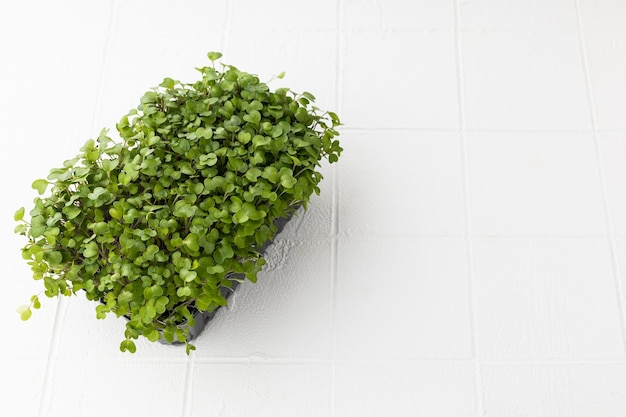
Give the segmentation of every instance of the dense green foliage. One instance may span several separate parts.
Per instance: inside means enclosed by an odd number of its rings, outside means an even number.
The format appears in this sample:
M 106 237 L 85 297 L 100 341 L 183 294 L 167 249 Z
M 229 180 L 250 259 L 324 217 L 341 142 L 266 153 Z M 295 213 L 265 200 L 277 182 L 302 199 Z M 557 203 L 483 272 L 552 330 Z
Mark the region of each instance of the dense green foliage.
M 134 340 L 141 334 L 153 342 L 161 338 L 185 342 L 189 353 L 188 327 L 197 311 L 212 311 L 227 303 L 219 288 L 232 286 L 230 279 L 243 276 L 254 283 L 264 263 L 259 248 L 276 234 L 275 219 L 289 215 L 300 205 L 306 207 L 312 192 L 319 193 L 318 184 L 323 177 L 317 169 L 324 158 L 335 163 L 341 152 L 335 128 L 341 123 L 336 114 L 319 110 L 312 104 L 314 97 L 309 93 L 298 94 L 283 88 L 272 91 L 256 76 L 226 65 L 217 70 L 214 63 L 222 54 L 210 52 L 211 65 L 198 69 L 202 78 L 191 85 L 167 78 L 156 88 L 144 94 L 137 109 L 124 116 L 116 127 L 122 141 L 114 141 L 104 129 L 97 139 L 87 141 L 76 158 L 64 162 L 63 167 L 52 169 L 47 179 L 34 180 L 33 186 L 39 193 L 30 212 L 30 222 L 24 221 L 24 208 L 15 212 L 16 232 L 29 238 L 22 254 L 32 268 L 34 279 L 43 281 L 46 296 L 72 295 L 82 290 L 88 299 L 100 301 L 96 309 L 98 319 L 110 312 L 128 318 L 121 350 L 135 352 Z M 30 317 L 32 308 L 40 308 L 39 298 L 33 295 L 31 303 L 18 309 L 24 321 Z

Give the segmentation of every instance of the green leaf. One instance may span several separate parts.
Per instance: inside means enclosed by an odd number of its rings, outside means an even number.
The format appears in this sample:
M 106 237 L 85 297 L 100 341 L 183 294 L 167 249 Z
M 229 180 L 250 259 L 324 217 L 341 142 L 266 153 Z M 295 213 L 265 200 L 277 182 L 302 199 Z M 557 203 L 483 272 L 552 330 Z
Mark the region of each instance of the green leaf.
M 104 305 L 100 305 L 96 306 L 96 315 L 97 319 L 104 319 L 106 318 L 106 314 L 108 311 L 106 306 Z
M 34 181 L 31 185 L 33 189 L 37 190 L 39 194 L 40 195 L 44 194 L 47 188 L 49 183 L 47 180 L 43 179 L 39 179 Z
M 160 339 L 161 336 L 158 330 L 156 329 L 152 329 L 152 330 L 145 332 L 144 331 L 144 336 L 149 340 L 152 342 L 155 342 Z
M 270 133 L 272 137 L 273 138 L 277 138 L 281 136 L 284 132 L 283 129 L 284 128 L 280 125 L 273 127 Z
M 72 174 L 67 168 L 57 168 L 51 170 L 49 175 L 48 175 L 47 179 L 52 181 L 54 180 L 65 181 L 71 178 Z
M 313 102 L 314 101 L 316 100 L 315 96 L 312 96 L 314 95 L 306 91 L 302 93 L 302 96 L 306 97 L 308 99 Z
M 191 289 L 188 287 L 179 287 L 176 292 L 179 297 L 186 297 L 191 295 Z
M 288 189 L 293 188 L 293 187 L 297 182 L 297 180 L 291 175 L 287 174 L 283 174 L 280 179 L 281 179 L 281 185 L 286 188 Z
M 280 180 L 280 176 L 277 170 L 274 166 L 266 166 L 262 174 L 262 177 L 268 180 L 272 183 L 275 184 L 279 182 Z
M 220 83 L 220 87 L 225 91 L 227 91 L 229 92 L 233 90 L 235 84 L 233 82 L 224 80 Z
M 200 248 L 199 243 L 198 245 L 199 236 L 195 234 L 190 234 L 184 239 L 183 244 L 192 251 L 198 251 Z
M 176 81 L 168 77 L 163 80 L 163 82 L 159 85 L 162 87 L 169 89 L 174 88 Z
M 178 201 L 175 205 L 173 214 L 178 217 L 186 218 L 194 216 L 197 210 L 197 207 L 190 205 L 184 201 Z
M 217 164 L 218 160 L 217 156 L 213 153 L 209 153 L 209 154 L 200 156 L 200 160 L 206 165 L 209 166 L 213 166 Z
M 180 274 L 181 278 L 186 282 L 190 282 L 194 280 L 197 276 L 197 274 L 195 271 L 191 271 L 187 269 L 183 268 L 182 270 L 181 268 Z M 189 294 L 191 293 L 187 294 L 185 295 L 191 295 Z
M 20 314 L 20 318 L 23 322 L 24 321 L 28 320 L 31 316 L 32 314 L 32 310 L 30 309 L 30 305 L 22 305 L 18 307 L 16 311 Z
M 81 213 L 81 209 L 80 208 L 73 205 L 63 207 L 62 211 L 66 216 L 68 220 L 71 220 L 75 218 Z
M 205 67 L 200 70 L 203 74 L 204 79 L 208 81 L 213 81 L 219 79 L 220 76 L 217 71 L 213 68 L 207 67 Z M 215 58 L 218 59 L 220 58 Z
M 115 208 L 114 207 L 109 209 L 109 214 L 114 218 L 118 220 L 121 220 L 123 217 L 123 212 L 121 209 Z
M 136 351 L 136 347 L 135 343 L 132 340 L 128 339 L 123 340 L 120 345 L 120 349 L 123 353 L 127 351 L 131 353 L 135 353 Z
M 25 234 L 28 229 L 28 227 L 27 225 L 22 223 L 17 225 L 14 230 L 14 233 L 19 234 Z
M 245 144 L 249 143 L 252 137 L 252 135 L 248 132 L 243 131 L 238 134 L 238 141 L 245 145 Z M 244 118 L 245 120 L 245 115 Z
M 84 284 L 84 288 L 87 292 L 91 292 L 95 289 L 95 285 L 93 281 L 94 280 L 88 279 Z
M 173 343 L 174 341 L 174 332 L 172 328 L 173 327 L 167 327 L 167 328 L 163 330 L 163 334 L 166 341 L 170 343 Z
M 119 181 L 122 185 L 126 185 L 130 184 L 132 178 L 131 175 L 128 174 L 124 172 L 120 172 L 122 173 L 119 173 L 118 178 Z
M 207 139 L 211 139 L 213 135 L 213 130 L 210 128 L 200 127 L 195 131 L 195 135 L 202 138 Z
M 161 286 L 157 285 L 153 285 L 151 288 L 154 295 L 154 298 L 159 297 L 161 297 L 163 294 L 163 289 Z
M 162 314 L 166 311 L 167 305 L 169 301 L 168 297 L 162 296 L 155 300 L 155 309 L 157 313 L 158 314 Z
M 157 99 L 157 94 L 153 91 L 149 91 L 145 93 L 140 100 L 141 103 L 143 104 L 147 104 L 154 103 Z
M 15 221 L 19 221 L 23 219 L 25 211 L 25 209 L 26 208 L 22 207 L 15 212 L 13 217 Z
M 33 308 L 38 309 L 42 306 L 41 305 L 39 299 L 37 295 L 33 295 L 31 298 L 31 302 L 33 303 Z
M 89 258 L 97 256 L 99 252 L 99 249 L 97 243 L 92 241 L 88 243 L 85 247 L 83 254 L 86 258 Z
M 239 210 L 233 217 L 233 221 L 237 224 L 241 224 L 246 222 L 249 220 L 249 216 L 247 214 L 245 210 Z
M 256 182 L 258 178 L 258 177 L 262 175 L 262 171 L 260 169 L 256 168 L 251 168 L 246 172 L 245 177 L 252 182 Z
M 227 244 L 223 243 L 217 250 L 215 255 L 217 261 L 219 256 L 220 257 L 221 257 L 220 263 L 221 263 L 226 259 L 232 258 L 234 256 L 234 252 L 232 248 Z
M 79 157 L 75 157 L 75 158 L 68 160 L 64 161 L 63 165 L 64 165 L 65 168 L 69 168 L 74 166 L 80 159 Z
M 30 318 L 32 314 L 32 310 L 28 309 L 20 313 L 20 318 L 22 321 L 26 321 Z
M 104 222 L 97 222 L 90 225 L 90 226 L 95 234 L 99 235 L 103 235 L 109 231 L 109 228 L 108 223 Z
M 106 196 L 107 192 L 106 188 L 100 187 L 96 187 L 92 192 L 88 194 L 88 198 L 91 200 L 98 200 L 101 196 Z
M 331 118 L 331 119 L 335 125 L 339 125 L 340 124 L 340 120 L 336 113 L 332 112 L 329 111 L 328 114 Z
M 308 113 L 304 107 L 299 107 L 295 113 L 295 117 L 299 122 L 307 124 L 308 121 L 310 117 Z
M 119 163 L 119 159 L 104 159 L 106 160 L 102 160 L 101 165 L 102 163 L 102 167 L 106 172 L 110 172 L 112 171 L 117 167 Z
M 256 110 L 257 111 L 262 111 L 264 108 L 264 106 L 260 101 L 256 100 L 251 101 L 253 102 L 248 103 L 247 110 L 248 111 Z
M 50 265 L 57 265 L 61 264 L 62 260 L 62 253 L 58 251 L 50 251 L 44 253 L 44 259 L 46 259 Z
M 243 118 L 246 121 L 254 124 L 258 124 L 261 120 L 261 115 L 257 110 L 253 110 L 248 114 L 244 115 Z
M 118 303 L 120 304 L 124 304 L 130 302 L 133 298 L 133 293 L 129 291 L 125 290 L 120 293 L 118 297 Z
M 153 292 L 152 287 L 146 287 L 143 292 L 143 294 L 144 298 L 148 300 L 153 298 L 154 296 Z
M 208 58 L 212 61 L 215 61 L 222 57 L 222 53 L 218 52 L 210 52 L 207 54 Z
M 256 147 L 261 147 L 267 145 L 271 143 L 271 138 L 266 136 L 259 135 L 255 135 L 252 140 L 253 145 Z

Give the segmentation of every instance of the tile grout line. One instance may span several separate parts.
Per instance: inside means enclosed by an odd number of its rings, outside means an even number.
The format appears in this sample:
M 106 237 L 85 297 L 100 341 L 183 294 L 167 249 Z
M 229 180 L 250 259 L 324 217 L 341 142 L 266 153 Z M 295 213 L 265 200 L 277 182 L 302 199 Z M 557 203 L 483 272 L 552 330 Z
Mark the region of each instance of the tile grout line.
M 226 11 L 224 19 L 224 25 L 222 35 L 221 44 L 220 48 L 221 48 L 220 52 L 225 53 L 229 43 L 231 27 L 232 17 L 232 0 L 227 0 Z
M 329 399 L 330 407 L 330 416 L 333 417 L 335 414 L 336 377 L 336 364 L 337 360 L 336 355 L 336 302 L 337 304 L 336 287 L 337 270 L 338 260 L 338 240 L 335 236 L 331 243 L 331 269 L 330 273 L 331 277 L 330 288 L 330 310 L 330 332 L 331 336 L 330 355 L 330 387 L 329 385 L 330 395 Z
M 339 206 L 338 169 L 333 165 L 332 190 L 331 234 L 333 238 L 331 242 L 330 299 L 330 330 L 331 334 L 330 343 L 330 374 L 329 397 L 329 409 L 331 417 L 335 417 L 336 399 L 336 306 L 337 302 L 336 287 L 338 272 L 338 251 L 339 219 L 338 210 Z M 335 47 L 335 100 L 336 112 L 341 115 L 342 111 L 343 100 L 341 92 L 341 87 L 343 68 L 342 69 L 343 60 L 342 56 L 343 40 L 343 0 L 336 0 L 335 7 L 336 30 Z
M 107 34 L 103 54 L 102 65 L 101 63 L 100 71 L 96 93 L 96 106 L 92 115 L 91 128 L 92 132 L 95 132 L 96 124 L 102 109 L 102 103 L 107 69 L 109 65 L 110 54 L 115 36 L 119 11 L 119 0 L 112 0 L 108 26 L 107 27 Z
M 478 27 L 476 28 L 468 28 L 459 30 L 459 32 L 469 34 L 495 34 L 499 33 L 514 34 L 540 33 L 557 34 L 571 34 L 576 32 L 575 28 L 530 28 L 525 27 L 516 28 L 494 27 L 490 28 L 486 27 Z M 450 33 L 456 31 L 449 27 L 437 27 L 397 28 L 385 26 L 381 24 L 375 29 L 385 34 L 399 34 L 406 35 L 436 33 Z M 370 33 L 374 30 L 370 27 L 367 28 L 356 28 L 350 29 L 351 33 L 359 34 L 366 33 Z M 595 32 L 602 31 L 610 31 L 606 27 L 600 26 L 592 27 L 586 30 Z
M 192 394 L 193 384 L 193 377 L 195 369 L 195 355 L 193 355 L 188 357 L 185 369 L 185 379 L 183 393 L 183 398 L 182 417 L 188 417 L 191 415 L 192 410 L 193 392 Z M 220 45 L 220 53 L 224 53 L 227 46 L 231 28 L 232 4 L 230 0 L 226 3 L 226 9 L 224 17 L 224 23 Z
M 483 416 L 484 411 L 482 382 L 480 368 L 476 315 L 476 301 L 474 285 L 472 239 L 470 200 L 469 165 L 469 159 L 466 132 L 466 123 L 463 69 L 462 49 L 461 10 L 460 0 L 454 0 L 455 38 L 455 45 L 457 85 L 457 94 L 459 109 L 459 117 L 458 121 L 460 130 L 461 160 L 463 176 L 463 189 L 465 232 L 465 243 L 467 267 L 468 301 L 469 307 L 471 342 L 471 355 L 473 366 L 475 402 L 475 412 L 477 417 Z
M 606 239 L 606 234 L 582 234 L 578 235 L 556 234 L 514 234 L 507 233 L 503 234 L 472 234 L 470 240 L 485 239 L 551 239 L 555 240 L 560 239 Z M 349 233 L 343 232 L 339 237 L 345 238 L 374 239 L 440 239 L 464 239 L 466 234 L 423 234 L 377 233 Z M 620 234 L 613 237 L 624 239 L 626 235 Z M 316 241 L 323 242 L 323 238 Z M 299 241 L 294 239 L 289 239 L 293 241 Z
M 185 379 L 183 393 L 183 398 L 182 417 L 189 417 L 192 413 L 193 391 L 193 377 L 195 369 L 195 355 L 192 353 L 187 359 L 185 370 Z M 220 53 L 224 53 L 227 46 L 231 28 L 232 12 L 232 4 L 230 0 L 227 0 L 222 36 L 220 44 Z
M 56 367 L 56 361 L 58 354 L 58 347 L 60 339 L 60 331 L 61 329 L 66 307 L 63 298 L 59 298 L 54 318 L 54 322 L 48 352 L 43 383 L 42 384 L 42 392 L 39 409 L 38 416 L 43 417 L 47 416 L 52 396 L 52 380 L 53 380 Z
M 611 214 L 609 208 L 608 196 L 606 180 L 601 154 L 601 147 L 599 141 L 597 127 L 597 116 L 593 94 L 589 66 L 589 61 L 582 31 L 582 15 L 580 7 L 580 0 L 575 0 L 578 31 L 578 40 L 582 66 L 585 80 L 585 86 L 591 121 L 595 156 L 598 173 L 600 179 L 603 209 L 605 216 L 606 239 L 608 243 L 611 261 L 611 265 L 615 288 L 617 293 L 616 299 L 619 313 L 622 344 L 622 354 L 626 354 L 626 320 L 622 298 L 623 294 L 623 289 L 620 281 L 619 270 L 616 257 L 616 249 L 615 240 L 613 234 L 613 227 Z
M 368 133 L 390 132 L 393 133 L 417 133 L 421 132 L 430 133 L 434 132 L 441 133 L 455 133 L 459 132 L 472 133 L 519 133 L 542 134 L 588 134 L 596 132 L 603 133 L 626 133 L 626 129 L 622 128 L 586 129 L 515 129 L 489 128 L 447 128 L 425 127 L 395 127 L 365 126 L 361 127 L 357 126 L 347 126 L 342 129 L 347 132 Z
M 60 340 L 60 333 L 62 328 L 67 306 L 62 297 L 60 297 L 56 309 L 47 360 L 38 415 L 41 417 L 46 416 L 52 399 L 52 382 L 54 378 Z M 94 132 L 98 116 L 101 110 L 105 75 L 115 30 L 118 12 L 118 0 L 111 0 L 110 9 L 109 20 L 106 31 L 105 43 L 96 93 L 96 103 L 92 114 L 91 127 L 91 131 Z
M 237 365 L 246 366 L 250 365 L 261 366 L 283 365 L 287 366 L 296 365 L 329 365 L 334 361 L 327 359 L 313 359 L 281 357 L 249 360 L 245 360 L 245 357 L 234 357 L 214 358 L 206 357 L 200 359 L 194 360 L 194 365 L 199 364 Z M 510 365 L 521 364 L 540 365 L 563 364 L 583 365 L 602 364 L 621 364 L 626 365 L 626 358 L 573 358 L 571 359 L 555 357 L 547 357 L 545 358 L 536 358 L 494 359 L 484 358 L 480 360 L 481 364 L 498 365 Z M 470 358 L 464 357 L 434 357 L 412 358 L 407 357 L 405 358 L 374 358 L 352 359 L 336 359 L 335 362 L 341 364 L 381 364 L 394 363 L 398 364 L 411 363 L 421 364 L 424 363 L 467 363 Z M 164 363 L 179 364 L 181 361 L 150 361 L 148 360 L 141 363 L 151 363 L 160 364 Z
M 183 393 L 183 400 L 182 417 L 190 417 L 192 411 L 192 407 L 191 407 L 193 399 L 192 393 L 193 385 L 193 376 L 195 369 L 195 363 L 192 355 L 187 360 L 185 371 L 185 383 Z
M 603 358 L 575 359 L 566 359 L 555 357 L 556 358 L 532 359 L 512 359 L 508 360 L 504 359 L 500 360 L 494 359 L 495 360 L 484 359 L 480 362 L 484 364 L 501 366 L 506 365 L 613 365 L 626 364 L 626 359 L 622 358 L 611 359 Z
M 185 358 L 143 357 L 119 359 L 115 356 L 94 358 L 84 357 L 82 362 L 105 361 L 118 364 L 133 365 L 185 365 L 192 375 L 198 364 L 254 366 L 329 365 L 333 362 L 328 358 L 286 357 L 277 357 L 263 358 L 242 356 L 238 357 L 198 357 L 196 350 L 190 356 L 193 360 Z M 553 357 L 501 358 L 484 358 L 480 360 L 481 364 L 498 365 L 525 364 L 541 365 L 558 364 L 588 365 L 599 364 L 621 364 L 626 366 L 626 357 L 581 357 L 565 358 L 557 356 Z M 375 357 L 366 357 L 353 359 L 347 358 L 337 358 L 335 362 L 341 364 L 361 364 L 366 365 L 370 363 L 380 364 L 393 363 L 397 364 L 410 363 L 420 364 L 425 363 L 466 363 L 472 358 L 461 356 L 456 357 L 436 356 L 426 356 L 422 357 L 399 357 L 395 358 Z M 37 356 L 31 357 L 14 357 L 20 360 L 38 360 Z M 188 368 L 189 362 L 193 362 Z M 192 381 L 190 387 L 194 386 Z

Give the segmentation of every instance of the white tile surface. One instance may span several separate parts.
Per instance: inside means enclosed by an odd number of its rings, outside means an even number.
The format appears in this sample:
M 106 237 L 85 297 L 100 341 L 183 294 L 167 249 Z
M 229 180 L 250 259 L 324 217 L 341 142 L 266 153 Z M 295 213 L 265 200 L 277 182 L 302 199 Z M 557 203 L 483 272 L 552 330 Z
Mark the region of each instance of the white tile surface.
M 17 2 L 9 7 L 4 5 L 0 20 L 3 41 L 0 45 L 3 63 L 0 69 L 0 77 L 3 81 L 1 89 L 4 100 L 0 130 L 8 145 L 7 151 L 21 153 L 37 150 L 30 155 L 32 167 L 27 174 L 31 182 L 40 176 L 46 176 L 51 168 L 62 165 L 63 161 L 74 157 L 84 142 L 100 130 L 92 127 L 95 106 L 98 99 L 98 86 L 102 69 L 107 29 L 112 8 L 108 1 L 98 2 L 90 5 L 80 1 L 72 0 L 57 5 L 47 2 Z M 38 155 L 46 155 L 46 164 L 39 164 Z
M 140 415 L 144 414 L 161 415 L 181 415 L 184 405 L 184 391 L 187 362 L 171 363 L 162 362 L 102 361 L 90 361 L 58 360 L 55 365 L 56 371 L 50 385 L 50 397 L 48 407 L 44 409 L 44 415 L 50 417 L 85 416 L 102 417 L 114 415 Z
M 326 365 L 306 364 L 287 365 L 283 364 L 262 364 L 254 366 L 242 364 L 227 364 L 199 363 L 195 365 L 192 381 L 190 417 L 216 417 L 220 416 L 239 417 L 255 416 L 259 417 L 292 416 L 313 417 L 330 415 L 330 396 L 327 388 L 331 380 L 330 368 Z
M 591 124 L 585 84 L 582 58 L 577 34 L 572 32 L 463 32 L 462 37 L 462 62 L 465 100 L 464 107 L 468 128 L 475 129 L 565 130 L 590 129 Z
M 339 358 L 383 359 L 466 358 L 471 355 L 471 347 L 466 250 L 463 239 L 419 239 L 353 238 L 339 240 L 339 260 L 337 280 L 336 333 L 336 351 Z
M 593 98 L 596 116 L 597 129 L 626 129 L 626 119 L 624 115 L 626 111 L 626 78 L 624 74 L 626 70 L 626 25 L 623 30 L 607 32 L 590 30 L 583 34 L 584 44 L 588 60 L 588 68 L 590 80 L 591 92 Z
M 342 5 L 344 9 L 343 15 L 345 28 L 349 30 L 369 30 L 379 28 L 389 30 L 420 30 L 451 29 L 455 26 L 454 7 L 454 0 L 424 0 L 417 2 L 407 2 L 403 0 L 346 0 Z
M 626 415 L 626 368 L 623 363 L 610 363 L 608 364 L 509 364 L 484 366 L 481 373 L 484 389 L 485 416 L 531 417 L 542 416 L 595 416 L 618 417 Z
M 612 29 L 624 30 L 624 22 L 626 19 L 626 3 L 620 0 L 578 0 L 579 4 L 582 24 L 584 29 L 590 29 L 590 28 L 603 30 Z
M 339 197 L 339 214 L 338 223 L 340 232 L 344 234 L 405 235 L 464 235 L 465 229 L 463 191 L 463 179 L 460 135 L 456 133 L 426 132 L 390 132 L 380 131 L 375 133 L 355 132 L 346 133 L 343 142 L 346 148 L 341 165 L 337 167 Z
M 601 184 L 596 160 L 593 135 L 583 133 L 546 133 L 490 132 L 490 133 L 467 133 L 471 222 L 472 233 L 483 235 L 598 235 L 606 233 L 606 227 Z
M 28 359 L 4 358 L 0 357 L 0 368 L 3 374 L 9 376 L 1 387 L 0 394 L 0 414 L 8 416 L 36 416 L 39 412 L 43 384 L 46 368 L 46 361 L 41 359 Z
M 3 145 L 0 259 L 3 269 L 0 309 L 6 336 L 0 347 L 0 415 L 83 417 L 111 415 L 236 416 L 621 417 L 626 415 L 626 389 L 623 310 L 626 305 L 626 163 L 626 3 L 621 0 L 297 0 L 186 0 L 182 2 L 123 0 L 45 2 L 3 2 L 0 18 L 0 137 Z M 345 125 L 340 128 L 344 155 L 337 166 L 325 166 L 322 194 L 311 201 L 311 210 L 288 225 L 257 285 L 244 284 L 230 311 L 223 311 L 196 342 L 198 349 L 187 359 L 183 349 L 140 342 L 135 356 L 118 352 L 123 320 L 96 321 L 92 305 L 79 298 L 58 302 L 47 299 L 29 322 L 19 322 L 15 308 L 41 289 L 18 254 L 24 240 L 12 235 L 14 210 L 33 201 L 32 182 L 77 153 L 84 141 L 137 105 L 141 94 L 167 76 L 191 82 L 210 51 L 224 51 L 223 61 L 268 79 L 286 70 L 286 77 L 271 84 L 314 93 L 320 108 L 337 111 Z
M 302 30 L 328 30 L 336 28 L 335 12 L 337 7 L 335 0 L 302 0 L 298 1 L 284 0 L 269 0 L 265 2 L 259 2 L 255 0 L 235 0 L 230 3 L 232 17 L 230 21 L 232 33 L 228 33 L 231 38 L 245 38 L 240 31 L 247 31 L 255 28 L 268 29 L 282 34 Z
M 550 30 L 573 30 L 577 28 L 577 12 L 575 0 L 555 0 L 551 1 L 539 0 L 474 0 L 470 1 L 463 0 L 459 1 L 461 16 L 461 29 L 466 30 L 501 30 L 505 31 Z
M 392 362 L 384 362 L 371 364 L 363 363 L 342 363 L 337 366 L 336 375 L 336 404 L 334 412 L 335 417 L 350 417 L 355 416 L 368 417 L 414 415 L 419 416 L 476 416 L 473 384 L 474 380 L 473 369 L 469 362 L 453 362 L 402 363 Z
M 345 37 L 345 50 L 340 82 L 343 105 L 341 109 L 344 123 L 352 127 L 427 128 L 458 128 L 458 103 L 455 55 L 455 40 L 453 32 L 391 32 L 370 31 L 354 33 L 348 32 Z
M 602 239 L 583 238 L 577 239 L 526 238 L 522 239 L 477 239 L 472 242 L 473 256 L 473 279 L 475 295 L 478 349 L 481 359 L 558 359 L 623 358 L 624 346 L 621 331 L 620 314 L 608 243 Z

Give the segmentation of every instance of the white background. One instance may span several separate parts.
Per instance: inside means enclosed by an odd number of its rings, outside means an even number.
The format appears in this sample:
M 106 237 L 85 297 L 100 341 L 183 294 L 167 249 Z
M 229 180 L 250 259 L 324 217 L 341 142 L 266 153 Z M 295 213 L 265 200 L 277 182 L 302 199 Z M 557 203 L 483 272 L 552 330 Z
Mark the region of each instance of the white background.
M 295 417 L 319 416 L 622 417 L 626 415 L 625 293 L 626 285 L 626 2 L 617 0 L 375 0 L 14 1 L 0 0 L 0 118 L 2 201 L 0 206 L 1 262 L 0 416 L 172 416 Z M 269 252 L 270 263 L 256 285 L 244 284 L 229 311 L 222 311 L 197 342 L 198 350 L 187 358 L 184 349 L 140 342 L 135 356 L 118 352 L 124 325 L 119 319 L 95 320 L 94 305 L 83 299 L 46 300 L 29 322 L 21 323 L 14 309 L 41 288 L 18 253 L 25 240 L 13 234 L 13 212 L 36 197 L 29 184 L 76 154 L 83 143 L 138 104 L 140 95 L 166 77 L 195 81 L 195 67 L 207 64 L 206 51 L 223 51 L 223 61 L 267 79 L 285 70 L 288 76 L 271 84 L 314 92 L 321 108 L 337 111 L 344 123 L 341 137 L 345 152 L 338 165 L 324 167 L 322 195 L 313 199 L 310 211 L 293 221 Z

